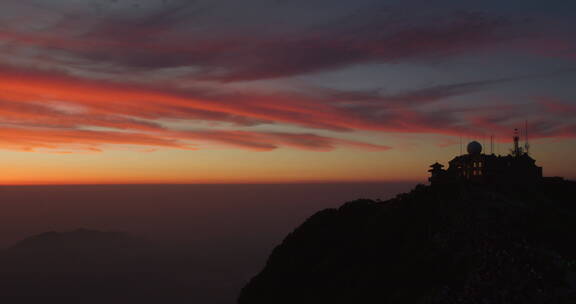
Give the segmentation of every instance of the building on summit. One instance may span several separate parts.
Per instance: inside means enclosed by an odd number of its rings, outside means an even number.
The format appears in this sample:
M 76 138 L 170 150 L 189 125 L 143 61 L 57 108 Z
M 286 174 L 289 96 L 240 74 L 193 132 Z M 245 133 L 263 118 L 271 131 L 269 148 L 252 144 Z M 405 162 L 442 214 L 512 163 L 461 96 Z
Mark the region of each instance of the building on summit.
M 528 154 L 529 146 L 527 142 L 524 148 L 520 147 L 519 140 L 518 131 L 515 129 L 514 140 L 514 146 L 509 155 L 503 156 L 499 155 L 482 153 L 482 145 L 476 141 L 470 142 L 467 146 L 467 154 L 458 156 L 451 160 L 447 169 L 443 169 L 443 165 L 437 162 L 432 165 L 430 170 L 427 171 L 431 173 L 429 180 L 432 185 L 439 184 L 465 183 L 478 184 L 521 184 L 537 182 L 543 180 L 542 167 L 537 166 L 534 159 Z

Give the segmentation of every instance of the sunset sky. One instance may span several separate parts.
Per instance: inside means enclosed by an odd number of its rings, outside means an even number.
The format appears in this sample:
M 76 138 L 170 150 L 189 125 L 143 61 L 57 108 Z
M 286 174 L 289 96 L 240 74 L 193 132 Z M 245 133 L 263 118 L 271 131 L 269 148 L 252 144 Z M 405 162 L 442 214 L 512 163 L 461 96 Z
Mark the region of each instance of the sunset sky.
M 576 1 L 486 1 L 261 0 L 1 0 L 0 5 L 0 184 L 152 183 L 252 183 L 366 181 L 425 181 L 430 163 L 446 162 L 460 152 L 459 141 L 479 140 L 489 152 L 489 137 L 493 134 L 498 139 L 493 152 L 507 153 L 514 128 L 521 128 L 528 121 L 533 156 L 546 174 L 576 178 Z

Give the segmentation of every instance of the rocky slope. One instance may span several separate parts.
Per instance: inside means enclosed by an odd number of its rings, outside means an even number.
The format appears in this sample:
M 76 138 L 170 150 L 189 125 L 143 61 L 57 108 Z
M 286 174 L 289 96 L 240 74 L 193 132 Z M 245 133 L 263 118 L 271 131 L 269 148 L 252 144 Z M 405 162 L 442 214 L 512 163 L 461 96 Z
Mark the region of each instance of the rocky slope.
M 528 186 L 502 187 L 455 186 L 435 187 L 419 185 L 412 191 L 387 201 L 359 200 L 347 203 L 339 208 L 320 211 L 295 230 L 272 252 L 264 269 L 245 286 L 239 298 L 239 304 L 274 303 L 421 303 L 425 304 L 448 303 L 514 303 L 522 304 L 545 303 L 576 303 L 576 182 L 555 182 Z

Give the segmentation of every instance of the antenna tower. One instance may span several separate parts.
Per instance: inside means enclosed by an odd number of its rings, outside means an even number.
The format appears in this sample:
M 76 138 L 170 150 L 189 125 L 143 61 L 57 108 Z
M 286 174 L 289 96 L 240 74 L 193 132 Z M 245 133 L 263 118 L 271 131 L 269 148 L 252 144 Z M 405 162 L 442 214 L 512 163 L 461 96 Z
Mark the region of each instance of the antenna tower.
M 514 144 L 512 152 L 513 155 L 517 157 L 521 156 L 521 148 L 519 144 L 520 137 L 519 135 L 519 131 L 516 127 L 516 129 L 514 129 L 514 137 L 513 135 Z
M 529 154 L 530 144 L 529 146 L 528 135 L 528 122 L 526 119 L 525 124 L 525 153 L 528 154 Z
M 494 137 L 493 133 L 490 137 L 490 144 L 491 154 L 494 154 Z

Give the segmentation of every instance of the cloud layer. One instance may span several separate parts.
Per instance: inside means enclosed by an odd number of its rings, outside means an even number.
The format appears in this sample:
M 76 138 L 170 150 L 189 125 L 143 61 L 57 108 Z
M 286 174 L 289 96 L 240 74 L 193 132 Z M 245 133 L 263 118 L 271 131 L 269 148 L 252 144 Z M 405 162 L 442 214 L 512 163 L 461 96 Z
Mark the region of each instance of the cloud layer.
M 525 46 L 540 39 L 529 34 L 533 25 L 518 17 L 447 9 L 429 14 L 413 13 L 406 7 L 350 6 L 349 12 L 321 18 L 315 24 L 304 26 L 296 21 L 257 31 L 258 27 L 243 26 L 241 14 L 225 22 L 217 18 L 217 9 L 226 9 L 226 0 L 216 7 L 201 2 L 179 1 L 119 1 L 109 3 L 97 1 L 85 6 L 64 2 L 56 4 L 39 1 L 5 2 L 6 14 L 0 16 L 0 89 L 0 148 L 34 150 L 98 151 L 104 147 L 130 145 L 185 149 L 196 149 L 211 145 L 266 151 L 284 147 L 316 151 L 328 151 L 340 147 L 380 151 L 391 149 L 391 145 L 349 139 L 360 133 L 419 133 L 455 136 L 506 132 L 524 118 L 530 118 L 534 137 L 575 137 L 576 129 L 573 117 L 565 114 L 573 112 L 572 97 L 533 96 L 533 102 L 520 108 L 512 101 L 482 102 L 472 95 L 508 86 L 525 78 L 521 76 L 436 83 L 409 89 L 391 90 L 376 86 L 371 89 L 353 89 L 313 85 L 303 86 L 296 79 L 345 70 L 352 67 L 380 64 L 425 63 L 488 52 L 522 52 Z M 570 42 L 560 42 L 564 54 L 570 54 Z M 553 55 L 537 50 L 538 56 L 557 57 L 559 52 L 556 47 Z M 565 33 L 556 33 L 561 41 L 567 41 Z

